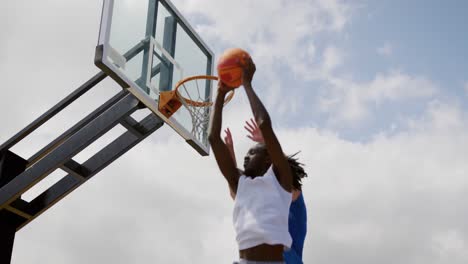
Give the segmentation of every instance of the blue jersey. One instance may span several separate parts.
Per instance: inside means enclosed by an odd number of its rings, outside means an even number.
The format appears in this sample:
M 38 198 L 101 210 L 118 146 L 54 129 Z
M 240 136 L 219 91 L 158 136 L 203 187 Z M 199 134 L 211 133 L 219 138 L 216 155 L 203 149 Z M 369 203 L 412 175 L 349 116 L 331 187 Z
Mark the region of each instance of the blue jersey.
M 297 200 L 291 203 L 289 215 L 289 231 L 292 238 L 292 245 L 290 250 L 283 252 L 284 259 L 287 264 L 302 264 L 302 256 L 304 243 L 307 231 L 307 218 L 306 207 L 304 201 L 303 195 L 301 193 Z

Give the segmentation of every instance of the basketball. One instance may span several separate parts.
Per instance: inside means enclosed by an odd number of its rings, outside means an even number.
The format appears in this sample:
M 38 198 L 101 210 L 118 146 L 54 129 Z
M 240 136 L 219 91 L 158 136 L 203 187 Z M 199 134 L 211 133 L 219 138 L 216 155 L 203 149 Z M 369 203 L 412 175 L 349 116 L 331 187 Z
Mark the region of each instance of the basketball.
M 239 48 L 233 48 L 225 51 L 221 56 L 218 62 L 217 69 L 220 80 L 226 85 L 231 88 L 237 88 L 242 85 L 243 66 L 245 66 L 247 59 L 251 58 L 247 52 Z

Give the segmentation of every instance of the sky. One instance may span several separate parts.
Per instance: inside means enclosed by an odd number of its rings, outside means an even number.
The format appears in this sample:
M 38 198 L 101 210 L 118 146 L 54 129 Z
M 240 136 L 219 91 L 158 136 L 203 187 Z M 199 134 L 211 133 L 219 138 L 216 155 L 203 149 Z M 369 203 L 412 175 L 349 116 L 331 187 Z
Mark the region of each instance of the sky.
M 304 251 L 304 263 L 468 263 L 468 212 L 464 203 L 468 198 L 468 70 L 468 38 L 466 34 L 468 3 L 464 1 L 422 1 L 258 0 L 254 1 L 174 0 L 173 2 L 216 54 L 230 47 L 241 47 L 250 52 L 257 66 L 253 85 L 269 111 L 277 134 L 286 153 L 298 152 L 309 176 L 304 181 L 303 191 L 308 211 L 308 231 Z M 233 203 L 213 157 L 201 157 L 168 126 L 163 127 L 17 233 L 12 263 L 131 263 L 230 263 L 238 257 L 232 221 Z M 2 82 L 0 101 L 0 142 L 4 142 L 99 71 L 93 63 L 99 29 L 102 1 L 17 0 L 4 2 L 0 10 L 0 78 Z M 11 150 L 27 158 L 122 89 L 108 78 Z M 252 143 L 246 138 L 242 123 L 252 115 L 245 94 L 241 88 L 232 103 L 225 107 L 224 125 L 230 127 L 233 132 L 238 164 Z M 96 143 L 73 158 L 82 163 L 100 148 L 125 131 L 117 126 Z M 50 184 L 64 176 L 64 172 L 56 171 L 45 182 Z M 22 196 L 30 200 L 35 195 L 33 191 Z

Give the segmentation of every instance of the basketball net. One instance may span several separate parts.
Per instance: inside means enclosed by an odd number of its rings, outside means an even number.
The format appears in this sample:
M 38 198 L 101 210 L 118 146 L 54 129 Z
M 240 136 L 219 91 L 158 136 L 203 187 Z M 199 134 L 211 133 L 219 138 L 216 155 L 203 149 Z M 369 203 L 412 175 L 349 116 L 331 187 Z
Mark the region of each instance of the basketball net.
M 211 107 L 213 103 L 210 99 L 211 96 L 207 96 L 206 91 L 209 84 L 208 82 L 218 81 L 219 78 L 215 76 L 203 75 L 198 75 L 185 78 L 178 82 L 174 90 L 170 91 L 164 91 L 160 92 L 159 111 L 169 118 L 179 110 L 183 106 L 191 116 L 192 128 L 191 134 L 195 136 L 195 138 L 202 142 L 206 135 L 205 135 L 208 127 L 211 113 Z M 229 93 L 225 100 L 224 105 L 230 102 L 234 95 L 234 89 L 229 92 Z M 203 85 L 200 85 L 199 81 L 203 81 Z

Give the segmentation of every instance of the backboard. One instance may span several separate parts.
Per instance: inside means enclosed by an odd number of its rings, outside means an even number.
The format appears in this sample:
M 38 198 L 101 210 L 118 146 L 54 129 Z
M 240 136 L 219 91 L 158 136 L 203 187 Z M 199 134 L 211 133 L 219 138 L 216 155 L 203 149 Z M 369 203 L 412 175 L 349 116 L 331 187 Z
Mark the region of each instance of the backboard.
M 164 0 L 131 1 L 127 0 L 104 0 L 98 44 L 96 51 L 95 64 L 140 100 L 143 104 L 160 117 L 178 133 L 193 147 L 202 155 L 209 155 L 208 126 L 203 127 L 201 131 L 194 131 L 191 114 L 182 106 L 175 114 L 168 118 L 158 110 L 159 92 L 172 90 L 177 82 L 187 76 L 200 75 L 212 75 L 213 69 L 213 53 L 170 1 Z M 208 81 L 201 81 L 201 89 L 197 91 L 190 91 L 203 101 L 212 101 L 212 83 Z M 210 107 L 204 111 L 212 111 Z

